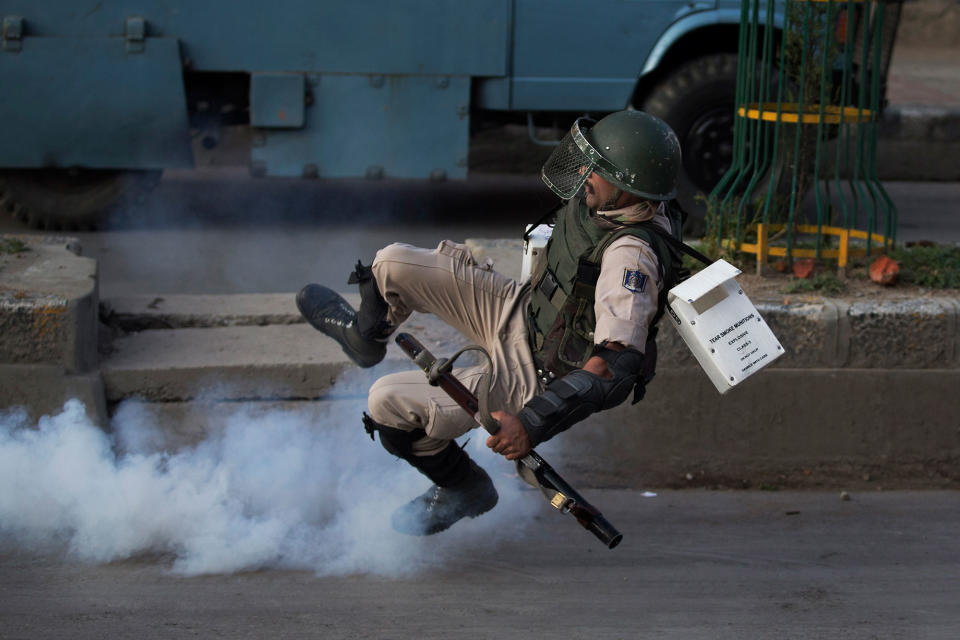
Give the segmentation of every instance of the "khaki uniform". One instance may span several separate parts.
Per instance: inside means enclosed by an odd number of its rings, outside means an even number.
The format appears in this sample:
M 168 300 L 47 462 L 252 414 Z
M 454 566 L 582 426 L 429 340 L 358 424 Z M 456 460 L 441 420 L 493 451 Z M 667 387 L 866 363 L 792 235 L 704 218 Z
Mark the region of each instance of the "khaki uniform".
M 657 311 L 659 292 L 663 286 L 658 267 L 659 262 L 652 248 L 644 240 L 626 234 L 610 244 L 602 255 L 600 275 L 596 285 L 595 300 L 595 313 L 597 320 L 594 341 L 598 345 L 605 341 L 621 343 L 643 352 L 650 323 Z M 646 214 L 633 216 L 625 212 L 632 208 L 603 212 L 604 217 L 624 219 L 639 222 L 651 219 L 667 232 L 671 232 L 669 220 L 661 207 L 655 215 Z M 632 273 L 640 273 L 640 279 L 635 276 L 629 281 Z M 638 280 L 643 280 L 642 287 L 638 285 Z
M 537 376 L 525 321 L 530 283 L 520 283 L 476 262 L 466 246 L 445 240 L 433 251 L 398 243 L 378 251 L 372 267 L 378 287 L 389 307 L 387 321 L 397 327 L 413 312 L 432 313 L 464 335 L 469 342 L 485 347 L 493 360 L 493 382 L 490 395 L 490 409 L 516 414 L 526 402 L 544 389 Z M 643 351 L 649 324 L 657 309 L 658 293 L 663 284 L 659 277 L 656 256 L 645 242 L 629 235 L 615 240 L 604 253 L 596 289 L 596 343 L 615 341 Z M 368 406 L 371 417 L 381 425 L 407 430 L 423 428 L 427 435 L 413 444 L 415 455 L 431 455 L 442 451 L 449 442 L 479 425 L 440 388 L 429 385 L 420 370 L 384 375 L 369 390 Z M 486 366 L 455 368 L 453 374 L 476 395 Z M 669 222 L 661 212 L 653 219 L 669 231 Z M 603 215 L 630 215 L 631 208 Z

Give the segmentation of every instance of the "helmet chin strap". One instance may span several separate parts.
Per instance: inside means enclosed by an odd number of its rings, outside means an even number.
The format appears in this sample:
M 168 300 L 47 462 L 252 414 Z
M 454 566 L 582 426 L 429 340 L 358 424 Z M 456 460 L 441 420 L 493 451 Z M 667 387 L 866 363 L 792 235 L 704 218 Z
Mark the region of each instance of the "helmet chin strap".
M 597 208 L 597 211 L 603 211 L 618 209 L 617 203 L 624 191 L 616 187 L 608 198 L 603 204 Z

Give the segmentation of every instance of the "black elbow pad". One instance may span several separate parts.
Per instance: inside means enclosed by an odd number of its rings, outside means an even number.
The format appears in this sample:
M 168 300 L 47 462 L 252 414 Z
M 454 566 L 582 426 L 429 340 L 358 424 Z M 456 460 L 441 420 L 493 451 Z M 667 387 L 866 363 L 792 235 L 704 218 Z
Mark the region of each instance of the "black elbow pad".
M 544 392 L 531 399 L 521 410 L 518 415 L 531 441 L 532 446 L 537 446 L 597 411 L 614 407 L 624 401 L 632 390 L 643 367 L 643 354 L 633 349 L 617 351 L 602 348 L 597 354 L 605 360 L 613 378 L 600 377 L 581 369 L 576 370 L 550 384 Z

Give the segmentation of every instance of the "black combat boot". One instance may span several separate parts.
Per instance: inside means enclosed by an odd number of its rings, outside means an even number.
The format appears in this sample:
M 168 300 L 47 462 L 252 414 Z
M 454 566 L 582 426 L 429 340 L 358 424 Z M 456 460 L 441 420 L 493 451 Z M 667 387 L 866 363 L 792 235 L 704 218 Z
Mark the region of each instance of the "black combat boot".
M 392 513 L 392 526 L 398 532 L 410 535 L 431 535 L 445 530 L 466 516 L 474 518 L 492 509 L 498 503 L 498 494 L 488 474 L 473 461 L 455 442 L 451 442 L 445 450 L 432 456 L 416 456 L 405 459 L 436 483 L 423 494 Z
M 365 368 L 371 367 L 382 361 L 386 352 L 387 340 L 393 328 L 385 320 L 388 308 L 377 288 L 370 267 L 365 267 L 358 261 L 355 271 L 351 274 L 348 284 L 360 284 L 361 306 L 359 314 L 337 293 L 327 287 L 317 284 L 310 284 L 301 289 L 296 298 L 297 306 L 303 316 L 313 327 L 337 341 L 348 356 L 358 365 Z

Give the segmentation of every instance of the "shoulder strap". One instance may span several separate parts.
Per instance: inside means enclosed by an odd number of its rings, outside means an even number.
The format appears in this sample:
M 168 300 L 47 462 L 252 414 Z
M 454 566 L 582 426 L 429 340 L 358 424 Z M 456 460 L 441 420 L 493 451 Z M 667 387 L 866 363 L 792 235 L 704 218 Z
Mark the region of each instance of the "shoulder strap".
M 633 227 L 623 225 L 612 229 L 605 235 L 601 239 L 590 253 L 580 257 L 577 270 L 577 281 L 593 287 L 599 279 L 601 259 L 604 251 L 614 240 L 625 235 L 639 236 L 653 246 L 652 238 L 646 232 Z
M 714 262 L 710 259 L 687 244 L 677 239 L 673 236 L 658 228 L 653 228 L 653 231 L 657 233 L 662 237 L 673 247 L 679 251 L 688 255 L 708 266 Z
M 692 257 L 707 266 L 711 265 L 714 261 L 682 241 L 678 239 L 658 225 L 650 221 L 646 221 L 633 226 L 634 228 L 643 229 L 656 234 L 676 250 Z M 594 252 L 597 260 L 608 244 L 623 234 L 620 229 L 611 232 L 597 247 L 599 253 Z M 624 230 L 630 230 L 625 225 Z
M 652 236 L 647 222 L 631 225 L 623 225 L 609 231 L 597 244 L 592 252 L 587 256 L 581 257 L 578 267 L 578 282 L 588 283 L 591 287 L 596 285 L 601 271 L 600 265 L 603 253 L 609 245 L 622 236 L 627 235 L 639 237 L 649 245 L 657 257 L 659 277 L 662 281 L 671 265 L 664 265 L 663 252 L 657 241 L 661 236 Z M 664 247 L 668 252 L 669 248 Z
M 620 226 L 611 230 L 597 244 L 589 256 L 582 257 L 579 265 L 580 279 L 591 284 L 595 284 L 599 276 L 601 258 L 603 253 L 610 244 L 617 239 L 627 234 L 639 237 L 647 242 L 657 256 L 659 264 L 660 276 L 663 277 L 665 268 L 664 257 L 658 247 L 658 242 L 654 241 L 654 237 L 658 240 L 663 241 L 674 251 L 688 255 L 708 266 L 715 262 L 675 237 L 657 224 L 649 220 L 637 224 Z M 681 281 L 685 277 L 680 275 Z
M 590 262 L 599 265 L 603 254 L 607 247 L 617 239 L 625 235 L 632 235 L 637 236 L 644 240 L 649 244 L 653 244 L 649 236 L 647 227 L 642 223 L 631 225 L 621 225 L 609 231 L 597 244 L 587 259 Z
M 544 213 L 544 214 L 533 223 L 529 227 L 522 235 L 522 239 L 525 243 L 529 241 L 530 232 L 532 231 L 542 224 L 547 223 L 547 221 L 554 217 L 559 210 L 567 203 L 561 200 Z

